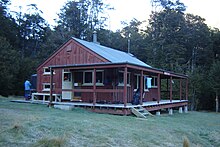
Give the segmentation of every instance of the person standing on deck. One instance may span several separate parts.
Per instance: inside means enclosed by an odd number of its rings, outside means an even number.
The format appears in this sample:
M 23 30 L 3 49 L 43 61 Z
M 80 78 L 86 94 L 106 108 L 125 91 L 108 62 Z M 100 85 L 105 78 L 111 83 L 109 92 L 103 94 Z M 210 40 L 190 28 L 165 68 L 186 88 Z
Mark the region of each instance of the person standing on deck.
M 27 79 L 24 84 L 25 92 L 25 100 L 28 100 L 30 98 L 30 94 L 31 84 Z

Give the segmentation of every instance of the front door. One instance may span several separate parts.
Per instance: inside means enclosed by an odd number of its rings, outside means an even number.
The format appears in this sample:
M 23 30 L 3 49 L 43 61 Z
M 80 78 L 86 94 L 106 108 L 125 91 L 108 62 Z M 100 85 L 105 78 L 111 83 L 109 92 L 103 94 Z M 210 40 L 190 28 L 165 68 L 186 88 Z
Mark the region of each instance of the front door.
M 71 72 L 68 70 L 63 70 L 62 77 L 62 99 L 65 100 L 71 100 L 72 98 L 72 91 L 71 91 L 73 86 L 72 85 L 73 82 L 71 81 L 73 80 L 72 77 L 72 72 Z

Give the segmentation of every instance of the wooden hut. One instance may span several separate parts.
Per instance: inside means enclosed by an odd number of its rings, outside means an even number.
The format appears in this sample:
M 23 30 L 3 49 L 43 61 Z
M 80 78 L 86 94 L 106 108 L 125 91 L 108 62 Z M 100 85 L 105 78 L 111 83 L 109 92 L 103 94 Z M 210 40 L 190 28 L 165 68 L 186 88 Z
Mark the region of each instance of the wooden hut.
M 99 112 L 118 114 L 130 114 L 130 108 L 140 105 L 144 107 L 150 111 L 155 110 L 159 110 L 164 108 L 181 107 L 187 105 L 188 89 L 188 79 L 186 75 L 178 74 L 160 69 L 155 68 L 141 61 L 129 53 L 124 52 L 104 46 L 100 45 L 97 41 L 89 42 L 75 38 L 71 38 L 59 48 L 46 60 L 37 68 L 37 93 L 33 94 L 32 100 L 34 100 L 34 96 L 41 95 L 45 98 L 41 100 L 46 101 L 45 96 L 54 96 L 53 103 L 65 103 L 88 108 L 94 111 Z M 134 101 L 134 93 L 139 91 L 138 103 Z

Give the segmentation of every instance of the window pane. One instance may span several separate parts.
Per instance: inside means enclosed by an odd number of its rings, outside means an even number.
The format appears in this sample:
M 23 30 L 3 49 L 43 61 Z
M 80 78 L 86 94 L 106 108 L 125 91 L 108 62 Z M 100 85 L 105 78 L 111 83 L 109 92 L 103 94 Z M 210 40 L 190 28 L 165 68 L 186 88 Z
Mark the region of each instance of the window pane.
M 73 78 L 75 83 L 79 83 L 82 84 L 83 78 L 83 72 L 75 72 L 74 74 L 74 78 Z
M 124 72 L 119 72 L 119 80 L 118 78 L 119 84 L 124 84 Z M 130 73 L 127 73 L 127 84 L 131 85 L 130 84 Z
M 135 80 L 134 89 L 138 89 L 140 86 L 140 75 L 135 75 Z
M 152 86 L 156 87 L 157 85 L 157 77 L 153 77 L 151 82 Z
M 50 85 L 49 84 L 45 84 L 44 87 L 44 89 L 50 89 Z
M 144 77 L 144 89 L 148 89 L 147 81 L 147 77 L 145 75 Z
M 48 68 L 44 68 L 44 72 L 50 72 L 50 69 Z
M 155 82 L 153 86 L 157 86 L 157 78 L 155 76 L 154 79 Z
M 92 83 L 92 72 L 85 72 L 85 83 Z
M 103 83 L 103 72 L 96 72 L 96 83 Z
M 123 84 L 124 82 L 123 77 L 123 73 L 121 72 L 119 72 L 119 83 Z
M 64 73 L 64 81 L 69 82 L 67 81 L 71 81 L 71 73 Z

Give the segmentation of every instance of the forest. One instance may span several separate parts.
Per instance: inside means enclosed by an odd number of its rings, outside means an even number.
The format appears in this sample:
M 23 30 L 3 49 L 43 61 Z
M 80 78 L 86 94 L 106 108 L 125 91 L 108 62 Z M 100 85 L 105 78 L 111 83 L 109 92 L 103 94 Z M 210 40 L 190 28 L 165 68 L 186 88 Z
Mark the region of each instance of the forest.
M 83 39 L 88 41 L 92 41 L 92 34 L 95 30 L 98 35 L 98 40 L 100 44 L 124 51 L 128 50 L 128 40 L 130 40 L 130 52 L 146 63 L 154 67 L 188 75 L 189 77 L 189 102 L 191 110 L 207 110 L 216 111 L 216 104 L 220 91 L 220 32 L 218 28 L 211 28 L 207 26 L 204 18 L 193 14 L 186 13 L 186 6 L 179 0 L 151 0 L 152 6 L 156 8 L 151 14 L 146 27 L 142 27 L 144 23 L 134 18 L 128 23 L 123 22 L 123 28 L 116 31 L 106 29 L 106 22 L 109 18 L 104 15 L 107 10 L 113 10 L 110 4 L 105 4 L 103 0 L 86 0 L 68 1 L 63 7 L 58 15 L 59 19 L 56 22 L 56 26 L 50 26 L 42 16 L 43 12 L 34 4 L 29 5 L 29 11 L 23 13 L 22 11 L 16 12 L 11 12 L 9 8 L 10 0 L 0 0 L 0 91 L 0 95 L 4 96 L 15 95 L 23 95 L 23 82 L 32 75 L 36 73 L 36 67 L 41 63 L 60 46 L 72 37 Z

